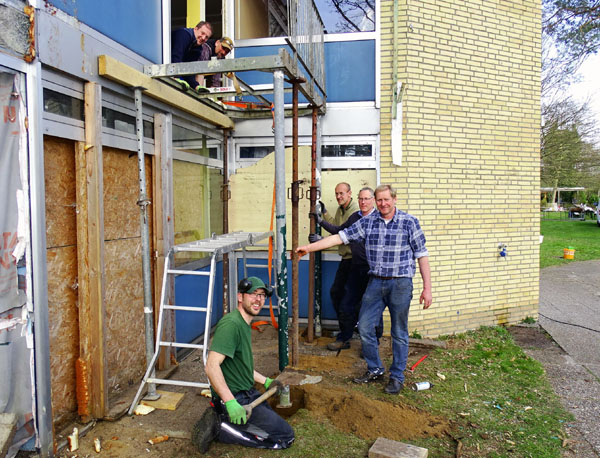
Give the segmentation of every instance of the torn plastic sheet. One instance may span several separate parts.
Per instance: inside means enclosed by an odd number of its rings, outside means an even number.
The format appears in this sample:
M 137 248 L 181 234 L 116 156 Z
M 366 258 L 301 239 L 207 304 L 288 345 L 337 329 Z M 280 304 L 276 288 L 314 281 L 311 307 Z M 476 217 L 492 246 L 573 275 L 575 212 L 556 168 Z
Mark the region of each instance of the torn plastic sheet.
M 17 417 L 17 431 L 6 456 L 14 457 L 21 445 L 35 436 L 34 414 L 35 410 L 34 372 L 33 329 L 31 318 L 32 305 L 29 286 L 31 282 L 28 211 L 29 207 L 27 181 L 28 162 L 27 149 L 27 134 L 25 126 L 24 78 L 21 74 L 5 70 L 0 72 L 0 191 L 6 198 L 0 200 L 0 368 L 0 412 L 14 413 Z M 19 255 L 19 264 L 14 255 Z

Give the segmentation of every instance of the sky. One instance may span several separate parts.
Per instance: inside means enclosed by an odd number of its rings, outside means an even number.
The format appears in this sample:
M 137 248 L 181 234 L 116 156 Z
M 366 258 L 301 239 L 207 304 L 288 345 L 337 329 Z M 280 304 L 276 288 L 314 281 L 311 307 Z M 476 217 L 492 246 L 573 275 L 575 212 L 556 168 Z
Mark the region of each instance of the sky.
M 595 112 L 598 125 L 600 129 L 600 53 L 592 56 L 588 57 L 578 72 L 581 75 L 582 79 L 579 83 L 572 84 L 569 91 L 577 101 L 585 101 L 589 96 L 592 108 Z

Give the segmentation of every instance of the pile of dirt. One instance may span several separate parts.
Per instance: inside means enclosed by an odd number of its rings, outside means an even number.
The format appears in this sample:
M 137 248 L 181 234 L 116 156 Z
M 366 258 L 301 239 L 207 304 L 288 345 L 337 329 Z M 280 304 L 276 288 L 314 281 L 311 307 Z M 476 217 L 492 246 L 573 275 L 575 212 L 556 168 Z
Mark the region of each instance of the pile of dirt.
M 443 437 L 449 433 L 451 428 L 449 422 L 445 419 L 428 414 L 406 405 L 371 399 L 359 393 L 322 383 L 315 385 L 306 385 L 301 387 L 304 392 L 304 407 L 317 417 L 326 417 L 341 431 L 354 434 L 366 440 L 374 440 L 381 436 L 394 440 L 401 441 L 424 437 Z

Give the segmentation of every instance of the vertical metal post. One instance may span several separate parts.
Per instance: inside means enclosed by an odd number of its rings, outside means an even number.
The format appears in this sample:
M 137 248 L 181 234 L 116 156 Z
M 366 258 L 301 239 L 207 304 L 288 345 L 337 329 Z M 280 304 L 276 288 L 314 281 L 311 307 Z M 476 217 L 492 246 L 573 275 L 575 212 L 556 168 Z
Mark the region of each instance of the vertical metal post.
M 47 294 L 48 288 L 46 246 L 45 197 L 44 172 L 43 136 L 42 125 L 43 101 L 41 75 L 41 64 L 38 59 L 30 67 L 26 77 L 28 128 L 30 201 L 31 213 L 31 230 L 30 267 L 32 274 L 32 291 L 34 330 L 35 380 L 31 380 L 35 387 L 36 397 L 35 401 L 37 429 L 40 457 L 52 457 L 54 448 L 52 407 L 51 400 L 51 384 L 48 299 Z
M 322 291 L 321 268 L 322 251 L 315 252 L 315 268 L 314 272 L 315 284 L 315 301 L 314 305 L 315 325 L 315 336 L 320 338 L 322 334 L 321 317 Z M 317 117 L 316 134 L 316 148 L 315 167 L 317 171 L 315 185 L 320 196 L 321 184 L 321 125 Z M 317 223 L 316 228 L 316 232 L 319 236 L 321 233 L 321 227 Z
M 292 155 L 292 187 L 291 191 L 292 209 L 292 249 L 291 253 L 292 263 L 292 320 L 291 357 L 293 366 L 297 366 L 299 358 L 299 313 L 298 309 L 299 299 L 299 259 L 295 251 L 298 246 L 298 220 L 299 191 L 298 168 L 298 105 L 299 85 L 298 81 L 293 81 L 293 99 L 292 140 L 293 144 Z
M 147 205 L 151 204 L 147 196 L 146 183 L 145 160 L 143 146 L 142 90 L 142 88 L 136 87 L 134 91 L 136 114 L 136 128 L 139 178 L 139 196 L 137 204 L 140 208 L 141 241 L 142 247 L 142 265 L 143 283 L 146 356 L 148 366 L 153 359 L 154 328 L 152 290 L 150 256 L 149 223 L 147 213 Z M 149 383 L 146 399 L 155 398 L 155 400 L 160 396 L 156 394 L 156 387 L 154 383 Z M 152 370 L 152 377 L 154 377 L 154 367 Z
M 228 223 L 228 210 L 229 190 L 228 186 L 229 166 L 228 135 L 228 130 L 223 128 L 223 181 L 221 194 L 223 215 L 223 226 L 222 231 L 224 235 L 229 232 Z M 222 265 L 223 269 L 223 301 L 222 305 L 223 309 L 223 314 L 226 314 L 228 310 L 230 292 L 229 287 L 230 278 L 229 275 L 229 254 L 224 252 Z
M 288 305 L 287 272 L 286 229 L 286 197 L 285 174 L 285 142 L 284 123 L 285 119 L 284 104 L 284 95 L 283 72 L 278 70 L 273 73 L 274 89 L 274 116 L 275 130 L 274 134 L 275 150 L 276 214 L 276 230 L 275 234 L 276 246 L 277 294 L 279 302 L 278 328 L 279 338 L 279 370 L 282 371 L 288 364 Z
M 312 130 L 311 153 L 311 175 L 310 198 L 310 211 L 314 213 L 316 203 L 318 196 L 318 190 L 316 186 L 316 171 L 317 129 L 317 114 L 318 108 L 313 105 L 312 114 Z M 315 252 L 309 253 L 309 266 L 308 307 L 307 342 L 312 343 L 314 335 L 314 327 L 315 279 L 314 275 L 315 267 Z M 310 233 L 316 233 L 316 222 L 312 217 L 310 220 Z

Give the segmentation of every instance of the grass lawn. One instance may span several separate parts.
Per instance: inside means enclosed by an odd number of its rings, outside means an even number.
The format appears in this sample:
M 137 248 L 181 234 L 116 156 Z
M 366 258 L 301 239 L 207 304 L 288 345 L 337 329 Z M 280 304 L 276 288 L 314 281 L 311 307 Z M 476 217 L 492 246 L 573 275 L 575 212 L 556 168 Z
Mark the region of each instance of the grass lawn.
M 600 259 L 600 229 L 595 220 L 578 221 L 560 220 L 553 220 L 541 219 L 541 235 L 545 236 L 540 248 L 540 267 L 542 268 L 554 265 L 561 265 L 574 260 L 569 260 L 563 259 L 563 248 L 572 247 L 576 250 L 574 261 L 592 260 L 593 259 Z
M 540 363 L 528 357 L 514 341 L 509 331 L 501 327 L 487 327 L 447 338 L 448 348 L 432 350 L 423 364 L 418 367 L 418 380 L 430 380 L 434 385 L 430 390 L 415 392 L 406 387 L 399 396 L 382 394 L 382 384 L 356 385 L 346 378 L 325 374 L 329 382 L 341 386 L 348 391 L 358 391 L 368 398 L 391 403 L 400 402 L 419 410 L 449 420 L 452 431 L 442 437 L 416 438 L 406 442 L 429 449 L 429 457 L 557 457 L 562 457 L 564 435 L 563 424 L 572 420 L 572 416 L 564 410 L 546 378 L 544 370 Z M 275 451 L 246 449 L 242 447 L 233 448 L 220 444 L 213 444 L 209 456 L 226 456 L 231 458 L 286 457 L 302 458 L 319 457 L 365 457 L 373 441 L 364 440 L 351 433 L 343 433 L 327 418 L 316 417 L 302 408 L 289 420 L 296 433 L 296 442 L 290 449 Z

